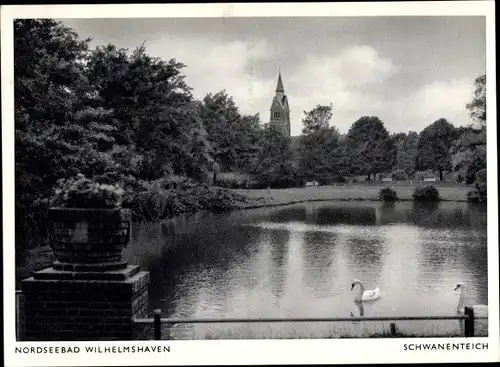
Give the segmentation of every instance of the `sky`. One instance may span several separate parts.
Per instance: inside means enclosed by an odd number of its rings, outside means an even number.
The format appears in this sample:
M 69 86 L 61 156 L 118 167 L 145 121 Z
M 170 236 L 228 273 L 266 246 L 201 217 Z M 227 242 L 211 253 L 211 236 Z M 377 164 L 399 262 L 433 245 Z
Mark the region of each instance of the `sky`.
M 418 132 L 439 118 L 445 118 L 456 126 L 467 125 L 472 122 L 464 105 L 472 99 L 474 78 L 486 72 L 485 17 L 455 16 L 407 16 L 379 17 L 307 17 L 199 18 L 59 19 L 83 38 L 92 38 L 91 47 L 110 44 L 131 50 L 144 43 L 149 54 L 167 60 L 174 59 L 186 65 L 183 71 L 195 97 L 201 99 L 207 94 L 225 90 L 234 100 L 243 114 L 259 114 L 262 124 L 269 121 L 269 110 L 280 70 L 291 111 L 291 135 L 301 135 L 303 114 L 319 104 L 333 104 L 332 124 L 342 133 L 347 133 L 351 125 L 362 116 L 378 116 L 390 133 L 414 131 Z

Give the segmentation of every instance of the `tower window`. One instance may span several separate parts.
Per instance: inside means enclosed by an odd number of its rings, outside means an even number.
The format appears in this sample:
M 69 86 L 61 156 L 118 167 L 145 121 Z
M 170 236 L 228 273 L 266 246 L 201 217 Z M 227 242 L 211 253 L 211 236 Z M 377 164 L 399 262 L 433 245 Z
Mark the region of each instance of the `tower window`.
M 276 118 L 280 118 L 280 112 L 279 111 L 275 111 L 274 114 L 274 116 L 272 117 Z

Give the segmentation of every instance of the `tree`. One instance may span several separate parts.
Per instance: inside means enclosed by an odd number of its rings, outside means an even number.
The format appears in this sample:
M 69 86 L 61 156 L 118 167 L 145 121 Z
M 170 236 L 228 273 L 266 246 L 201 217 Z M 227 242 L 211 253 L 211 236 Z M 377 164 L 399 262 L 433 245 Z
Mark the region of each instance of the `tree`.
M 296 186 L 298 182 L 297 171 L 293 164 L 293 153 L 290 148 L 290 139 L 284 136 L 269 126 L 265 126 L 260 142 L 260 151 L 256 159 L 252 172 L 255 176 L 258 182 L 264 187 L 268 186 L 273 187 L 280 188 Z
M 431 169 L 439 171 L 440 179 L 442 182 L 443 178 L 443 171 L 450 171 L 452 167 L 450 149 L 454 141 L 457 137 L 457 129 L 445 119 L 441 118 L 425 128 L 420 134 L 418 144 L 417 163 L 418 169 Z
M 472 119 L 478 123 L 481 127 L 485 127 L 486 123 L 486 75 L 484 74 L 475 79 L 474 86 L 474 98 L 466 106 Z
M 327 128 L 333 114 L 333 108 L 332 104 L 327 105 L 329 106 L 318 105 L 310 111 L 304 111 L 305 116 L 302 121 L 304 126 L 302 133 L 306 135 L 316 132 L 323 128 Z
M 165 174 L 180 174 L 198 178 L 210 165 L 210 148 L 202 122 L 199 116 L 198 109 L 191 93 L 191 88 L 186 84 L 182 69 L 186 66 L 173 59 L 166 61 L 148 55 L 144 46 L 137 47 L 130 55 L 126 49 L 119 49 L 112 45 L 96 48 L 90 56 L 87 65 L 88 80 L 95 86 L 96 98 L 99 104 L 113 111 L 113 120 L 118 132 L 115 137 L 117 141 L 127 145 L 141 157 L 139 171 L 141 177 L 150 180 L 158 178 Z
M 392 167 L 396 166 L 397 162 L 398 151 L 399 147 L 403 144 L 406 137 L 406 133 L 393 133 L 395 134 L 390 134 L 389 138 L 390 142 L 389 146 L 390 148 L 388 152 L 388 161 L 389 159 L 388 165 Z
M 404 170 L 407 174 L 411 176 L 415 171 L 416 163 L 416 159 L 418 151 L 418 142 L 419 136 L 417 132 L 410 131 L 401 142 L 397 145 L 396 160 L 396 168 Z
M 16 246 L 29 245 L 31 241 L 36 242 L 41 234 L 46 230 L 46 213 L 53 187 L 59 179 L 82 173 L 87 175 L 104 177 L 119 169 L 120 165 L 114 161 L 113 154 L 119 150 L 112 135 L 114 128 L 111 122 L 111 111 L 101 107 L 95 107 L 92 88 L 84 74 L 85 62 L 88 52 L 88 40 L 81 41 L 75 33 L 58 22 L 51 20 L 33 20 L 15 20 L 14 25 L 15 89 L 15 161 L 16 186 L 15 190 L 16 202 Z
M 339 131 L 334 127 L 327 127 L 306 135 L 301 135 L 299 143 L 299 150 L 300 158 L 299 163 L 301 174 L 306 177 L 327 178 L 339 173 L 339 163 L 341 157 L 339 151 Z
M 373 117 L 364 116 L 357 120 L 350 128 L 346 138 L 346 155 L 344 158 L 344 163 L 348 168 L 351 174 L 367 174 L 369 178 L 372 173 L 375 179 L 377 173 L 381 172 L 391 167 L 393 159 L 394 147 L 393 142 L 384 126 L 383 122 L 377 117 Z
M 333 175 L 338 174 L 340 158 L 339 149 L 339 133 L 337 129 L 329 124 L 332 114 L 332 104 L 328 106 L 323 106 L 319 105 L 309 112 L 305 112 L 305 116 L 303 120 L 304 128 L 299 141 L 299 156 L 300 154 L 299 164 L 301 175 L 307 177 L 313 177 L 321 179 L 327 179 Z
M 229 170 L 234 169 L 244 171 L 248 169 L 250 163 L 255 157 L 258 151 L 257 142 L 259 135 L 260 128 L 258 115 L 250 116 L 242 116 L 232 97 L 228 96 L 224 90 L 213 95 L 208 93 L 200 104 L 199 102 L 199 111 L 200 117 L 207 132 L 207 136 L 212 148 L 212 153 L 222 165 L 224 169 Z
M 475 182 L 477 173 L 486 168 L 486 133 L 484 129 L 479 130 L 469 127 L 462 132 L 457 140 L 454 141 L 450 150 L 453 171 L 457 173 L 460 181 L 464 181 L 467 184 L 471 184 Z

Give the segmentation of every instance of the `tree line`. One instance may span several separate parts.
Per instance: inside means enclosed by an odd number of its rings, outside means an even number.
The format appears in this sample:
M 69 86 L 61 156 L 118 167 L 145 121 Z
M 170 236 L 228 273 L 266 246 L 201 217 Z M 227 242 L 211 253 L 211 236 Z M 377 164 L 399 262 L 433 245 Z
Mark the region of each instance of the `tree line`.
M 46 225 L 45 215 L 53 189 L 58 180 L 82 174 L 102 183 L 119 183 L 129 194 L 151 189 L 151 184 L 169 176 L 184 176 L 201 183 L 206 182 L 215 162 L 224 171 L 241 172 L 253 177 L 256 187 L 283 187 L 300 185 L 306 177 L 320 175 L 326 178 L 357 174 L 372 176 L 394 167 L 408 174 L 426 168 L 442 171 L 453 169 L 459 170 L 466 182 L 474 181 L 476 172 L 485 167 L 485 77 L 477 78 L 475 99 L 468 105 L 472 117 L 483 124 L 481 128 L 455 128 L 442 118 L 419 133 L 390 135 L 377 117 L 362 117 L 352 125 L 345 139 L 341 140 L 337 129 L 329 124 L 333 114 L 333 106 L 318 106 L 304 115 L 304 129 L 297 149 L 292 147 L 291 141 L 261 122 L 258 115 L 243 115 L 232 98 L 224 91 L 208 94 L 201 100 L 195 99 L 182 71 L 187 66 L 173 58 L 167 61 L 149 55 L 143 44 L 131 51 L 109 44 L 90 49 L 90 39 L 81 39 L 73 30 L 54 20 L 25 19 L 14 21 L 15 147 L 15 168 L 16 234 L 22 242 Z
M 442 117 L 429 125 L 419 133 L 414 132 L 390 134 L 386 129 L 383 122 L 376 116 L 363 116 L 353 123 L 342 141 L 336 127 L 328 125 L 333 113 L 333 107 L 318 105 L 314 110 L 305 113 L 304 128 L 299 139 L 300 147 L 299 170 L 303 176 L 319 178 L 330 177 L 330 180 L 347 176 L 366 176 L 366 180 L 375 180 L 378 174 L 388 175 L 397 180 L 420 179 L 414 176 L 420 171 L 429 171 L 438 175 L 440 180 L 444 180 L 444 173 L 453 174 L 453 181 L 471 184 L 475 182 L 477 172 L 486 168 L 486 132 L 485 118 L 477 121 L 479 126 L 456 127 Z M 476 88 L 483 88 L 484 77 L 479 77 L 476 81 Z M 467 104 L 472 117 L 476 114 L 476 109 Z

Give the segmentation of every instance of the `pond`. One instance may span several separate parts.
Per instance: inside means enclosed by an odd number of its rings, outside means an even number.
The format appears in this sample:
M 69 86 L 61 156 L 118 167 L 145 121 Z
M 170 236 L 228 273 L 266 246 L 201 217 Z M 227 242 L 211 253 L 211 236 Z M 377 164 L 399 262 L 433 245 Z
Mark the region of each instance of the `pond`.
M 425 205 L 409 202 L 399 202 L 393 205 L 376 202 L 315 202 L 218 214 L 202 213 L 155 224 L 134 224 L 132 242 L 125 251 L 126 260 L 151 272 L 150 299 L 151 309 L 160 308 L 167 317 L 219 318 L 298 317 L 401 316 L 456 315 L 459 293 L 453 289 L 459 281 L 467 285 L 466 304 L 487 304 L 487 268 L 486 207 L 454 202 Z M 389 329 L 389 322 L 364 322 L 324 323 L 200 324 L 175 325 L 171 331 L 172 337 L 180 339 L 303 338 L 357 337 L 386 334 Z M 451 336 L 460 334 L 462 325 L 456 320 L 439 321 L 397 321 L 398 331 L 407 336 Z M 359 278 L 368 289 L 381 288 L 380 300 L 360 305 L 353 301 L 358 289 L 351 291 L 351 282 Z

